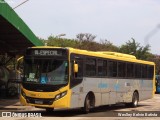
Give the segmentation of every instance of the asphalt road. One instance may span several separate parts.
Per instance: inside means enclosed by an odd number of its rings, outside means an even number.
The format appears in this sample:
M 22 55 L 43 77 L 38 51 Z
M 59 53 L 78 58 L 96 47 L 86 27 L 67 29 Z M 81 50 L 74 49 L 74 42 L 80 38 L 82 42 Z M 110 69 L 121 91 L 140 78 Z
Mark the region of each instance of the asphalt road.
M 154 97 L 154 98 L 147 100 L 139 102 L 139 104 L 137 108 L 129 108 L 122 104 L 111 106 L 104 106 L 96 108 L 91 112 L 87 114 L 85 114 L 78 109 L 66 110 L 56 110 L 50 113 L 48 113 L 43 109 L 36 108 L 32 107 L 28 107 L 28 108 L 23 106 L 23 109 L 6 109 L 9 108 L 15 108 L 11 105 L 0 109 L 0 111 L 10 111 L 14 112 L 31 113 L 37 113 L 41 114 L 42 118 L 40 119 L 44 119 L 49 117 L 54 118 L 52 117 L 60 118 L 65 117 L 75 119 L 91 119 L 92 116 L 93 118 L 102 117 L 106 119 L 114 119 L 121 120 L 136 119 L 156 119 L 160 119 L 160 98 L 160 94 L 156 94 Z M 18 107 L 19 103 L 15 104 L 14 105 L 18 105 L 15 107 L 17 108 L 21 108 L 21 106 L 19 106 Z M 134 114 L 138 116 L 135 116 L 133 118 L 133 114 L 130 116 L 131 113 L 136 113 Z M 149 115 L 151 116 L 143 116 L 143 113 Z M 156 117 L 156 114 L 159 115 L 159 117 Z M 123 116 L 120 116 L 121 115 Z

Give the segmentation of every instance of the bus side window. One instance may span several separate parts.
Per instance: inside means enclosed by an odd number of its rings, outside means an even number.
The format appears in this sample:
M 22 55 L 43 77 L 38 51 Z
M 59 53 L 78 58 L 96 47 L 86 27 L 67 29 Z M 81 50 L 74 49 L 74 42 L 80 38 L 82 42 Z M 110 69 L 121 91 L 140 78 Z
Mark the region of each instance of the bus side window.
M 98 72 L 97 71 L 98 75 L 99 76 L 104 76 L 103 68 L 104 64 L 103 66 L 103 60 L 97 60 L 97 64 Z
M 147 78 L 147 65 L 142 65 L 142 78 Z
M 96 59 L 94 58 L 86 58 L 85 65 L 85 75 L 88 76 L 92 76 L 90 77 L 95 76 L 96 76 Z
M 127 77 L 129 78 L 133 78 L 134 76 L 134 64 L 132 63 L 127 63 Z
M 154 67 L 149 65 L 148 65 L 148 74 L 147 74 L 149 79 L 153 79 L 154 71 Z
M 139 64 L 135 64 L 135 78 L 141 78 L 142 74 L 141 65 Z
M 108 76 L 111 77 L 117 77 L 117 62 L 115 61 L 108 61 Z
M 126 63 L 124 62 L 118 62 L 118 77 L 122 77 L 125 78 L 126 76 L 125 77 L 126 73 Z
M 99 59 L 97 61 L 97 66 L 98 72 L 97 70 L 97 75 L 103 77 L 107 76 L 107 60 L 103 60 Z

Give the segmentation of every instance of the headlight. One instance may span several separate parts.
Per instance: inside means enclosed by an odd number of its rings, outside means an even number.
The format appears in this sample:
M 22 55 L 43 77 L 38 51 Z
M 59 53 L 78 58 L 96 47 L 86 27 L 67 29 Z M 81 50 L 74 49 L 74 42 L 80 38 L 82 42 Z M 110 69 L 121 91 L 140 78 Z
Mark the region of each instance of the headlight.
M 66 91 L 62 93 L 61 92 L 61 97 L 65 96 L 67 93 L 67 91 Z
M 59 93 L 57 96 L 56 94 L 55 100 L 57 100 L 62 97 L 61 96 Z
M 55 100 L 57 100 L 63 97 L 67 94 L 67 91 L 63 92 L 59 94 L 58 93 L 55 97 Z

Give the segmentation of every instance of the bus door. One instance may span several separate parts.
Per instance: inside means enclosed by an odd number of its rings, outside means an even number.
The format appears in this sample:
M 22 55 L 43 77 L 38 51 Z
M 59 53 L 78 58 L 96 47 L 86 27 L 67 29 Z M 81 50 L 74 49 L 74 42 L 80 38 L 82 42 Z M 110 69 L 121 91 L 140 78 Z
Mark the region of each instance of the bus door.
M 72 53 L 71 58 L 71 74 L 72 72 L 71 79 L 71 84 L 70 86 L 72 90 L 71 101 L 71 107 L 77 107 L 81 106 L 82 102 L 81 100 L 83 99 L 81 99 L 83 92 L 83 86 L 82 82 L 83 78 L 83 60 L 82 56 L 77 55 L 73 55 Z M 76 69 L 75 67 L 76 65 Z

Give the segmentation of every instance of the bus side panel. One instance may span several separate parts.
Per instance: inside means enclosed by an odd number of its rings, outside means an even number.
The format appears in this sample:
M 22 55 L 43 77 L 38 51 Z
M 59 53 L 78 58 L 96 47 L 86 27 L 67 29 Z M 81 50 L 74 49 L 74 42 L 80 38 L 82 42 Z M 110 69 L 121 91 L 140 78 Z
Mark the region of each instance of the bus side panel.
M 140 96 L 139 101 L 150 99 L 152 98 L 152 91 L 141 91 L 139 95 Z
M 137 90 L 139 94 L 139 100 L 142 101 L 140 100 L 145 100 L 151 98 L 152 98 L 152 93 L 153 89 L 152 84 L 152 80 L 144 80 L 128 79 L 119 79 L 117 83 L 117 85 L 121 86 L 119 87 L 117 87 L 117 94 L 116 99 L 117 97 L 116 101 L 117 103 L 120 102 L 132 102 L 132 97 L 135 90 Z M 124 97 L 121 97 L 122 96 Z
M 139 101 L 140 101 L 152 98 L 154 96 L 152 95 L 153 89 L 153 81 L 151 80 L 139 80 L 140 89 L 139 96 Z
M 151 98 L 152 98 L 152 92 L 153 88 L 152 84 L 152 80 L 144 80 L 128 79 L 124 79 L 106 78 L 84 78 L 82 83 L 72 88 L 71 103 L 71 108 L 79 107 L 83 107 L 84 105 L 85 100 L 86 96 L 90 91 L 94 93 L 95 97 L 95 106 L 105 105 L 118 103 L 125 102 L 127 103 L 132 102 L 133 91 L 137 90 L 139 94 L 139 100 L 145 100 Z
M 108 105 L 109 103 L 110 90 L 109 87 L 109 79 L 107 78 L 101 78 L 101 82 L 98 86 L 101 90 L 101 104 L 104 105 Z
M 117 83 L 117 79 L 109 78 L 108 77 L 109 91 L 109 104 L 115 104 L 116 102 L 116 98 L 117 100 L 116 95 Z
M 83 82 L 81 83 L 80 84 L 76 86 L 71 89 L 72 93 L 71 91 L 71 102 L 70 100 L 71 104 L 70 102 L 70 108 L 83 107 L 84 105 L 84 103 L 85 97 L 87 93 L 84 93 L 83 86 Z
M 116 86 L 116 90 L 117 94 L 116 99 L 116 103 L 127 102 L 131 102 L 132 96 L 131 97 L 132 89 L 132 81 L 129 79 L 118 79 L 115 86 Z
M 76 86 L 72 88 L 71 101 L 71 106 L 69 107 L 73 108 L 80 107 L 84 107 L 85 99 L 87 95 L 89 92 L 93 92 L 95 96 L 95 102 L 96 100 L 95 106 L 97 106 L 101 105 L 101 90 L 98 86 L 101 82 L 101 78 L 83 78 L 83 82 Z
M 86 78 L 88 77 L 84 78 L 83 85 L 84 89 L 84 93 L 87 94 L 91 91 L 92 92 L 94 93 L 95 97 L 95 106 L 100 106 L 101 104 L 101 89 L 98 87 L 101 82 L 101 78 Z

